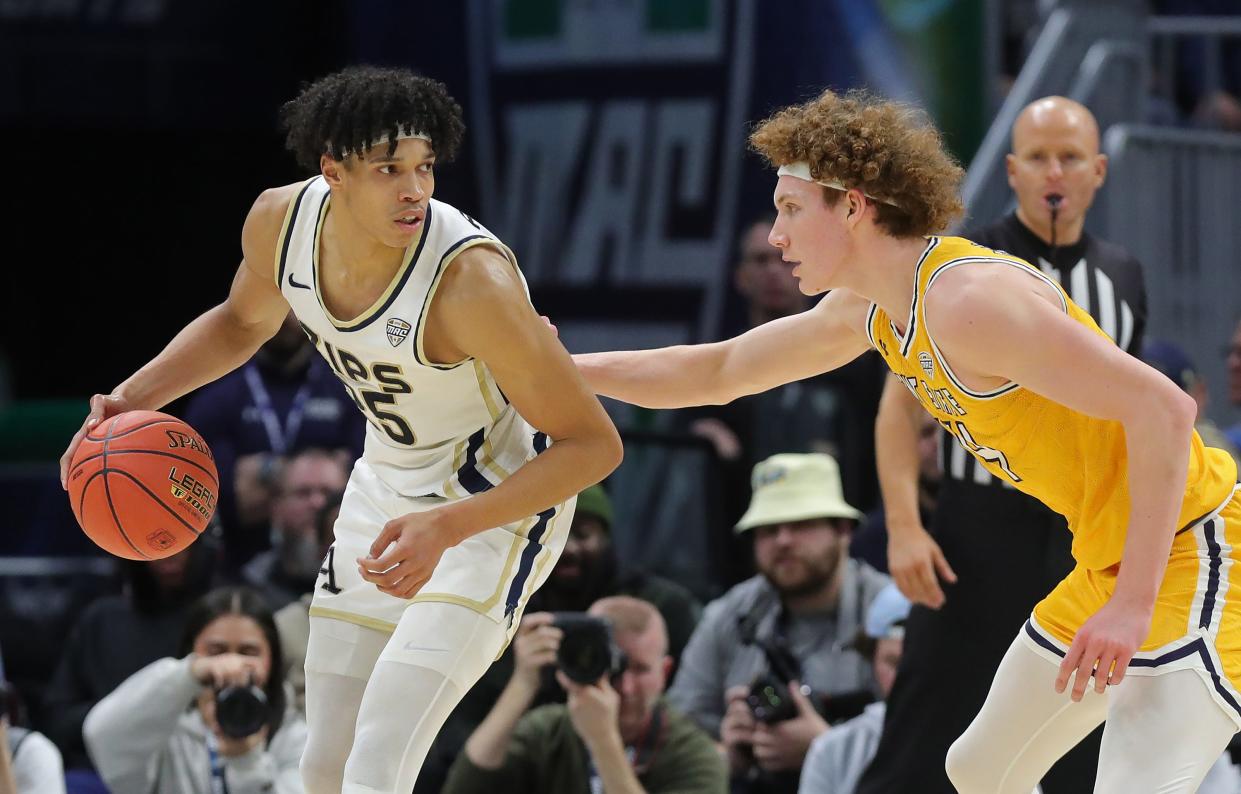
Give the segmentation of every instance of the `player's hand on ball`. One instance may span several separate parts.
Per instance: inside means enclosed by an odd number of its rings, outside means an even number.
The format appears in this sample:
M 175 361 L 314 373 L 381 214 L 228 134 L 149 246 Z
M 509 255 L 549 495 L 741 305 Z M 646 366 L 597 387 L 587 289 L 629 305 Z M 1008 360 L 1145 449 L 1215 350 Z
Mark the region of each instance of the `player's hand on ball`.
M 1056 693 L 1063 693 L 1072 674 L 1074 679 L 1071 695 L 1072 701 L 1081 701 L 1093 673 L 1096 692 L 1103 693 L 1107 685 L 1116 685 L 1122 681 L 1132 658 L 1149 632 L 1152 618 L 1153 606 L 1143 607 L 1110 600 L 1079 629 L 1060 667 L 1055 683 Z
M 447 542 L 448 533 L 439 524 L 439 515 L 436 509 L 424 512 L 410 513 L 388 522 L 372 544 L 368 556 L 357 560 L 361 577 L 377 586 L 381 592 L 403 599 L 412 598 L 430 578 L 442 555 L 451 543 Z
M 95 394 L 90 401 L 90 411 L 82 426 L 72 438 L 65 452 L 60 459 L 60 480 L 63 488 L 67 488 L 67 480 L 68 472 L 73 456 L 84 437 L 97 425 L 105 419 L 135 408 L 118 395 L 107 395 Z

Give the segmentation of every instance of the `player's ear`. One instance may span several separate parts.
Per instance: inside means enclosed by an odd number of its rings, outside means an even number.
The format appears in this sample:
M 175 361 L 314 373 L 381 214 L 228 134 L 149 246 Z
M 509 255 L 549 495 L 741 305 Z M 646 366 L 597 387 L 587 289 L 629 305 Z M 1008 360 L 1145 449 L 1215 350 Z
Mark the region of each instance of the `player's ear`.
M 344 164 L 325 153 L 321 155 L 320 162 L 321 173 L 330 186 L 334 188 L 341 184 L 342 171 L 344 170 Z
M 861 192 L 857 190 L 848 190 L 845 196 L 845 200 L 848 205 L 847 214 L 847 218 L 852 218 L 856 215 L 860 215 L 865 206 L 866 200 Z

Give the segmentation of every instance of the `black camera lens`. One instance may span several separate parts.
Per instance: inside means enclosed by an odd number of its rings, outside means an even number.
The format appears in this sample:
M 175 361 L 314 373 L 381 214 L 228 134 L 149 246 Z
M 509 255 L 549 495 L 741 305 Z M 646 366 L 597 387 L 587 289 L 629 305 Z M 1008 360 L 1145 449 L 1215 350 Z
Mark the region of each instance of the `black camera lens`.
M 260 688 L 252 684 L 247 686 L 232 686 L 223 688 L 217 691 L 215 696 L 216 710 L 216 719 L 223 734 L 231 738 L 240 739 L 256 734 L 267 723 L 268 709 L 268 701 L 265 692 Z
M 766 724 L 776 724 L 797 717 L 797 707 L 788 691 L 788 687 L 777 678 L 768 673 L 759 676 L 753 683 L 747 696 L 746 701 L 755 719 Z
M 593 684 L 605 675 L 613 676 L 625 670 L 625 657 L 613 641 L 610 625 L 605 619 L 582 613 L 555 613 L 553 624 L 564 633 L 557 654 L 557 665 L 571 680 L 581 684 Z

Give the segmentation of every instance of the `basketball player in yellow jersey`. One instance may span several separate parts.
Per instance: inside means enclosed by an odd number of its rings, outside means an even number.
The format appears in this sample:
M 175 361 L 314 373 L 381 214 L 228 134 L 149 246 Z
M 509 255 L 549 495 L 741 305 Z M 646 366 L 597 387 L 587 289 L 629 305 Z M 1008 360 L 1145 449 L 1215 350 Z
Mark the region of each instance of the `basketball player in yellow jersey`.
M 368 419 L 365 451 L 353 468 L 310 609 L 310 635 L 306 658 L 306 708 L 309 731 L 300 771 L 307 794 L 409 794 L 432 740 L 456 704 L 502 651 L 530 595 L 547 575 L 566 540 L 576 493 L 606 476 L 621 460 L 616 430 L 554 336 L 534 310 L 512 252 L 474 219 L 433 197 L 436 160 L 451 160 L 463 138 L 461 109 L 440 83 L 397 69 L 352 67 L 313 83 L 282 109 L 290 146 L 312 178 L 261 193 L 246 219 L 241 238 L 244 257 L 225 301 L 189 323 L 158 356 L 106 396 L 95 395 L 86 421 L 62 459 L 62 472 L 84 433 L 109 415 L 129 409 L 156 409 L 242 364 L 279 329 L 290 308 Z M 221 748 L 225 790 L 233 759 Z
M 826 92 L 806 104 L 783 109 L 756 129 L 750 144 L 779 170 L 774 199 L 779 215 L 770 235 L 808 294 L 828 293 L 811 311 L 765 324 L 735 339 L 715 344 L 576 356 L 578 366 L 598 393 L 652 408 L 720 403 L 839 367 L 873 345 L 924 406 L 993 473 L 1067 515 L 1077 567 L 1037 608 L 996 671 L 990 695 L 975 721 L 947 754 L 948 775 L 961 792 L 1028 794 L 1055 760 L 1106 718 L 1096 792 L 1192 792 L 1241 724 L 1236 685 L 1241 682 L 1241 600 L 1235 591 L 1234 548 L 1241 540 L 1241 501 L 1235 493 L 1237 467 L 1221 451 L 1205 448 L 1192 428 L 1196 406 L 1171 381 L 1118 349 L 1054 282 L 1023 261 L 958 238 L 936 236 L 961 209 L 957 194 L 961 171 L 944 152 L 938 135 L 914 110 L 863 95 Z M 963 668 L 961 676 L 991 673 Z

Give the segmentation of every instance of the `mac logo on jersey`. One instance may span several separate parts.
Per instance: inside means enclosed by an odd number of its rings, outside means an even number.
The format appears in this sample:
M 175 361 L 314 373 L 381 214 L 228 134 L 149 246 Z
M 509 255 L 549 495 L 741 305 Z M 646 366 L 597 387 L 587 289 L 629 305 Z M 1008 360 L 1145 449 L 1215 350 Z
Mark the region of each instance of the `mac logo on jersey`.
M 920 366 L 926 374 L 928 378 L 934 378 L 934 364 L 932 356 L 929 352 L 923 351 L 918 354 L 918 358 Z
M 409 334 L 411 329 L 411 325 L 402 319 L 396 318 L 389 318 L 386 322 L 386 332 L 388 339 L 393 347 L 397 347 L 406 339 Z

